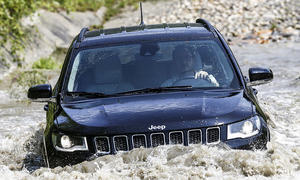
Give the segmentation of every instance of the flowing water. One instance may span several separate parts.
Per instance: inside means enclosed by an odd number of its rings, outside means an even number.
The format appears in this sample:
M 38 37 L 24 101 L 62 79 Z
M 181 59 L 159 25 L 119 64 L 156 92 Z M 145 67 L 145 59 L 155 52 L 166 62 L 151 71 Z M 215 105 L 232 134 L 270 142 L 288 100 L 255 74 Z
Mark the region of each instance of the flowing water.
M 51 169 L 40 167 L 42 162 L 39 144 L 42 134 L 42 129 L 45 124 L 45 114 L 43 110 L 43 104 L 30 103 L 9 98 L 10 90 L 2 83 L 0 93 L 0 179 L 300 179 L 300 173 L 300 48 L 300 43 L 289 43 L 285 44 L 254 45 L 234 46 L 232 47 L 245 76 L 248 68 L 258 66 L 271 68 L 274 73 L 274 82 L 257 87 L 261 105 L 267 111 L 271 118 L 270 126 L 271 132 L 271 141 L 268 145 L 268 149 L 264 151 L 229 150 L 224 148 L 199 145 L 186 147 L 182 146 L 163 146 L 152 149 L 135 149 L 129 152 L 100 157 L 94 160 L 67 167 Z

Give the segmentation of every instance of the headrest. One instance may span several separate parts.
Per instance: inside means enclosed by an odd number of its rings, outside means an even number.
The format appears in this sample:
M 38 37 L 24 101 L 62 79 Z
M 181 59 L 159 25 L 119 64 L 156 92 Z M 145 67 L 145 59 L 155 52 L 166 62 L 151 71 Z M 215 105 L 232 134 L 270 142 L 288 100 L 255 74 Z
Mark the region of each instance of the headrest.
M 191 55 L 193 54 L 191 50 L 188 46 L 184 45 L 179 45 L 175 47 L 172 54 L 174 60 L 175 59 L 182 60 L 182 57 L 186 57 L 187 55 Z
M 153 42 L 151 43 L 145 43 L 141 44 L 140 51 L 140 55 L 143 56 L 151 56 L 155 55 L 157 51 L 159 51 L 160 48 L 159 47 L 157 43 Z
M 95 65 L 94 72 L 95 82 L 98 84 L 111 84 L 118 83 L 121 81 L 122 77 L 122 73 L 120 60 L 118 56 L 116 55 L 111 55 L 104 58 L 98 59 Z
M 214 50 L 213 51 L 212 47 L 206 46 L 201 46 L 197 48 L 197 50 L 202 60 L 202 62 L 207 63 L 210 61 L 211 61 L 212 57 L 215 57 L 216 56 Z

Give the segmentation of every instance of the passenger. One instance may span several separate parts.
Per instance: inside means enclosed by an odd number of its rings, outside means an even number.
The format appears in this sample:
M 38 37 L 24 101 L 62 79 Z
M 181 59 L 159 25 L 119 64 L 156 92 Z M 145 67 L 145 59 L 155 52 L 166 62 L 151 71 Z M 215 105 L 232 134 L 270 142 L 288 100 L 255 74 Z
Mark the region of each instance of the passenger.
M 197 48 L 197 52 L 198 52 L 201 58 L 202 64 L 202 69 L 208 73 L 208 74 L 212 74 L 215 77 L 217 77 L 217 74 L 221 72 L 219 68 L 220 68 L 217 63 L 217 57 L 212 48 L 208 46 L 202 46 Z M 221 75 L 221 77 L 223 76 L 225 75 Z
M 217 87 L 219 86 L 218 82 L 216 80 L 213 75 L 211 75 L 207 72 L 202 69 L 198 70 L 195 70 L 195 65 L 196 65 L 195 61 L 195 57 L 193 54 L 191 49 L 184 45 L 178 45 L 180 46 L 176 46 L 172 54 L 174 63 L 175 63 L 175 69 L 176 75 L 173 77 L 165 81 L 161 86 L 166 87 L 175 85 L 177 82 L 182 81 L 189 79 L 205 79 Z

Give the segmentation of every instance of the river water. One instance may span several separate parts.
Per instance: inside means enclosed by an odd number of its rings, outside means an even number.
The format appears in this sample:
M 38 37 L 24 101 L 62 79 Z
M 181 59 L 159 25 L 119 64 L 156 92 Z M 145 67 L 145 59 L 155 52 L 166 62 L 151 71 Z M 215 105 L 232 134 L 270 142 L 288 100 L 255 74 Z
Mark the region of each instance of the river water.
M 135 149 L 129 152 L 100 157 L 95 160 L 68 167 L 51 169 L 41 167 L 41 155 L 39 145 L 42 135 L 42 129 L 45 124 L 45 114 L 43 110 L 43 104 L 31 103 L 10 97 L 11 90 L 2 82 L 0 93 L 0 179 L 127 179 L 243 179 L 299 179 L 300 175 L 300 43 L 286 43 L 282 44 L 254 45 L 232 46 L 233 50 L 245 75 L 249 67 L 270 67 L 274 73 L 274 81 L 269 84 L 257 87 L 259 99 L 262 107 L 267 111 L 271 118 L 270 126 L 271 132 L 271 141 L 268 145 L 268 149 L 264 151 L 229 150 L 224 148 L 199 145 L 186 147 L 182 146 L 163 146 L 152 149 Z

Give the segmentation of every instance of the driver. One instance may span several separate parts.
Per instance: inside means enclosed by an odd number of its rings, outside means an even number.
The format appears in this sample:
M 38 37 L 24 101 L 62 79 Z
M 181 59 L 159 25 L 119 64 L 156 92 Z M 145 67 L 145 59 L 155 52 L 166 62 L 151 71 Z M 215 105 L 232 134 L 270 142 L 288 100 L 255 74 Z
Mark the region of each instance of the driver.
M 166 81 L 161 85 L 165 87 L 175 85 L 173 84 L 188 77 L 192 77 L 195 79 L 205 79 L 212 83 L 214 86 L 218 87 L 219 85 L 214 76 L 203 70 L 202 69 L 197 71 L 195 69 L 195 57 L 193 54 L 191 49 L 184 45 L 180 45 L 176 46 L 173 52 L 173 60 L 175 64 L 175 69 L 176 75 Z

